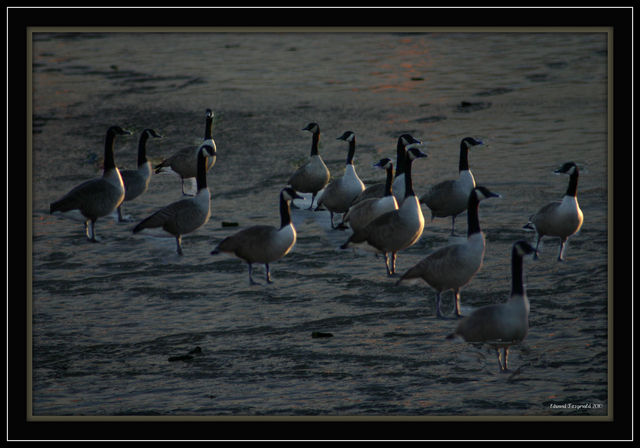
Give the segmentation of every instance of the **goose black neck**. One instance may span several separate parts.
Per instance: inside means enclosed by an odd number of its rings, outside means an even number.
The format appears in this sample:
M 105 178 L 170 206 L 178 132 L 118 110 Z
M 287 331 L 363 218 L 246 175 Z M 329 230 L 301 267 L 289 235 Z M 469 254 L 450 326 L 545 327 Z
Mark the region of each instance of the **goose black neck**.
M 139 142 L 138 148 L 138 152 L 137 165 L 140 166 L 147 162 L 146 153 L 146 143 L 149 137 L 148 133 L 144 132 L 141 136 Z
M 317 131 L 313 133 L 312 139 L 311 156 L 318 155 L 318 147 L 319 143 L 320 133 L 321 132 Z
M 392 194 L 393 174 L 393 166 L 389 166 L 386 170 L 387 176 L 386 174 L 385 192 L 385 196 L 391 196 Z
M 205 134 L 204 139 L 207 140 L 212 139 L 212 129 L 213 117 L 209 115 L 206 118 L 205 130 Z
M 285 227 L 291 223 L 290 206 L 288 202 L 284 197 L 282 193 L 280 195 L 280 208 L 281 224 L 281 228 Z
M 406 170 L 406 149 L 403 143 L 399 141 L 397 145 L 397 150 L 396 173 L 396 177 L 405 172 Z
M 356 142 L 355 141 L 355 137 L 353 137 L 353 138 L 349 143 L 349 149 L 347 158 L 346 163 L 348 165 L 353 164 L 353 160 L 355 153 Z
M 404 173 L 405 177 L 405 199 L 411 196 L 414 196 L 415 194 L 412 187 L 412 181 L 411 176 L 412 164 L 413 160 L 408 159 L 405 154 L 405 169 Z
M 577 196 L 577 190 L 579 174 L 577 166 L 576 166 L 574 171 L 570 176 L 570 178 L 568 186 L 566 193 L 567 196 L 573 196 L 573 197 Z
M 104 172 L 114 169 L 116 167 L 114 157 L 114 144 L 116 135 L 113 131 L 108 131 L 107 134 L 105 143 L 104 164 Z
M 474 191 L 470 195 L 468 205 L 468 217 L 467 215 L 468 223 L 468 237 L 476 233 L 481 232 L 479 221 L 478 211 L 479 205 L 479 201 Z
M 517 248 L 515 246 L 512 250 L 512 290 L 511 295 L 517 295 L 524 296 L 525 290 L 523 279 L 523 258 L 518 252 Z
M 203 189 L 207 188 L 206 171 L 206 158 L 203 151 L 199 149 L 197 159 L 197 173 L 196 177 L 197 189 L 199 191 Z
M 467 144 L 463 141 L 460 145 L 459 171 L 469 170 L 468 159 L 468 155 L 469 149 Z

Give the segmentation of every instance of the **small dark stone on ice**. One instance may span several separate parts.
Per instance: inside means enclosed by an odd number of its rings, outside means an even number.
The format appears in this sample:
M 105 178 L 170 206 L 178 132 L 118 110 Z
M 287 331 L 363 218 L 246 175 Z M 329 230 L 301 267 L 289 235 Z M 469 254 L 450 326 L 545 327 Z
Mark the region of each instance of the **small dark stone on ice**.
M 425 79 L 422 77 L 411 77 L 411 80 L 414 81 L 422 81 Z
M 193 359 L 193 356 L 189 355 L 183 355 L 179 356 L 176 356 L 168 358 L 169 363 L 170 362 L 181 361 L 187 361 Z
M 312 332 L 312 338 L 324 338 L 333 337 L 333 334 L 329 333 L 317 332 Z
M 237 227 L 239 224 L 236 222 L 229 222 L 223 221 L 222 223 L 222 227 Z
M 202 353 L 202 351 L 201 347 L 198 346 L 189 352 L 189 354 L 198 354 Z

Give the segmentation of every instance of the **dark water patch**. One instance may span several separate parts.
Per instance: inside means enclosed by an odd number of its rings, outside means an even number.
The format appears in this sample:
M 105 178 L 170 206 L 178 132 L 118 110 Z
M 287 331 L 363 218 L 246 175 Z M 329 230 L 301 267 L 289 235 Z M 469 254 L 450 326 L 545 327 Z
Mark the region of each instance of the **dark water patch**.
M 456 106 L 455 111 L 458 112 L 467 113 L 474 112 L 490 108 L 493 103 L 487 102 L 478 102 L 462 101 Z
M 538 74 L 534 74 L 526 75 L 526 77 L 529 81 L 534 82 L 545 82 L 549 80 L 549 74 L 545 73 L 536 73 Z
M 514 91 L 514 89 L 501 87 L 497 87 L 499 88 L 494 88 L 487 90 L 475 93 L 474 96 L 493 96 L 506 94 Z
M 414 121 L 421 123 L 433 123 L 445 120 L 447 119 L 447 117 L 443 115 L 433 115 L 435 116 L 431 116 L 415 119 Z
M 546 63 L 546 65 L 548 68 L 555 69 L 563 69 L 567 67 L 568 66 L 568 62 L 564 61 L 556 61 L 552 62 Z

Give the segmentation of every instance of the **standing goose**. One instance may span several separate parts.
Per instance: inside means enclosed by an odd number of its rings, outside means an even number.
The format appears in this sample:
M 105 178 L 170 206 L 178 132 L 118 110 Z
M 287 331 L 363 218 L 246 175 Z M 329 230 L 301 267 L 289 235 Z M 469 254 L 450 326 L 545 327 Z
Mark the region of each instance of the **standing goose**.
M 432 186 L 420 199 L 420 203 L 424 203 L 431 209 L 431 221 L 436 217 L 443 217 L 452 216 L 452 222 L 451 235 L 455 235 L 455 217 L 467 209 L 468 198 L 470 193 L 476 185 L 474 177 L 468 165 L 468 153 L 470 148 L 482 144 L 482 142 L 470 137 L 466 137 L 461 142 L 460 147 L 459 170 L 459 175 L 458 179 L 444 181 Z
M 486 187 L 478 186 L 472 190 L 468 200 L 468 236 L 466 241 L 462 243 L 452 244 L 433 251 L 413 267 L 406 271 L 395 285 L 404 280 L 421 278 L 436 290 L 436 312 L 438 318 L 442 318 L 441 307 L 441 293 L 450 289 L 454 291 L 455 299 L 455 310 L 457 317 L 461 317 L 460 304 L 460 289 L 471 281 L 482 265 L 486 245 L 484 236 L 480 228 L 478 216 L 478 208 L 481 200 L 492 197 L 500 197 L 500 195 L 490 192 Z
M 293 199 L 303 199 L 292 188 L 288 187 L 282 190 L 279 197 L 281 222 L 280 228 L 267 225 L 256 225 L 240 231 L 222 240 L 211 253 L 213 255 L 223 252 L 232 254 L 246 261 L 248 266 L 250 284 L 257 284 L 252 277 L 252 263 L 264 263 L 266 270 L 266 282 L 272 283 L 270 276 L 269 263 L 276 261 L 285 256 L 293 247 L 296 241 L 296 230 L 291 220 L 290 203 Z
M 186 195 L 184 187 L 184 179 L 197 177 L 197 160 L 200 148 L 205 145 L 212 147 L 216 153 L 216 145 L 212 135 L 212 127 L 214 115 L 210 108 L 206 110 L 205 130 L 204 141 L 197 147 L 188 146 L 179 150 L 156 166 L 156 173 L 171 171 L 175 172 L 180 176 L 182 185 L 182 194 Z M 206 171 L 209 171 L 216 161 L 216 155 L 210 157 L 206 162 Z
M 317 193 L 325 187 L 329 181 L 330 177 L 330 172 L 318 152 L 318 147 L 320 135 L 320 129 L 318 123 L 310 123 L 303 129 L 312 132 L 312 143 L 310 157 L 308 162 L 296 170 L 287 183 L 297 192 L 306 193 L 312 193 L 312 197 L 311 204 L 308 209 L 312 210 L 314 201 Z
M 341 246 L 343 250 L 353 244 L 366 243 L 376 251 L 384 254 L 387 273 L 390 277 L 395 274 L 396 253 L 413 245 L 420 237 L 424 228 L 424 218 L 418 201 L 412 188 L 411 171 L 411 165 L 415 159 L 428 156 L 415 147 L 421 142 L 407 135 L 410 142 L 407 146 L 405 181 L 405 198 L 401 205 L 398 209 L 383 214 L 374 219 L 361 230 L 353 233 L 349 239 Z
M 128 135 L 132 133 L 117 126 L 111 126 L 106 133 L 103 173 L 102 177 L 86 181 L 74 188 L 59 200 L 50 204 L 50 213 L 59 212 L 66 212 L 78 209 L 85 219 L 84 224 L 86 235 L 93 242 L 97 242 L 95 231 L 95 224 L 98 218 L 111 214 L 124 200 L 125 192 L 122 177 L 115 163 L 114 154 L 114 144 L 116 135 Z
M 356 143 L 355 135 L 352 131 L 348 131 L 336 139 L 349 142 L 349 147 L 344 175 L 340 178 L 335 180 L 328 185 L 318 197 L 316 211 L 322 206 L 326 206 L 330 213 L 331 227 L 335 229 L 333 218 L 334 213 L 346 213 L 355 197 L 364 190 L 364 185 L 356 173 L 353 163 Z
M 144 229 L 161 227 L 176 238 L 177 250 L 178 255 L 183 255 L 181 244 L 182 235 L 192 232 L 199 228 L 208 222 L 211 212 L 211 197 L 206 181 L 206 157 L 215 157 L 216 153 L 215 148 L 209 145 L 202 145 L 198 153 L 197 166 L 198 170 L 196 178 L 197 184 L 197 192 L 195 196 L 182 199 L 166 206 L 140 222 L 133 230 L 134 235 Z
M 343 218 L 343 223 L 349 223 L 354 232 L 360 231 L 372 220 L 385 213 L 398 209 L 398 204 L 396 199 L 392 193 L 393 171 L 393 162 L 388 158 L 383 158 L 373 166 L 386 170 L 387 175 L 386 179 L 384 196 L 380 198 L 368 198 L 354 204 L 349 209 Z
M 152 169 L 151 165 L 146 156 L 146 143 L 149 137 L 162 138 L 162 136 L 152 129 L 145 129 L 142 133 L 140 137 L 138 148 L 137 170 L 122 170 L 121 173 L 125 189 L 125 193 L 124 202 L 133 200 L 147 191 L 151 177 Z M 119 222 L 129 221 L 122 217 L 122 203 L 117 209 Z
M 537 259 L 537 255 L 538 247 L 543 236 L 555 236 L 560 238 L 560 247 L 558 255 L 558 261 L 564 261 L 564 252 L 565 244 L 569 237 L 573 235 L 579 231 L 583 223 L 583 213 L 580 208 L 577 199 L 577 189 L 579 174 L 579 170 L 577 166 L 574 162 L 566 162 L 554 172 L 558 174 L 564 173 L 570 175 L 568 187 L 562 200 L 550 203 L 543 207 L 535 214 L 529 218 L 529 222 L 523 227 L 527 229 L 534 229 L 537 233 L 536 253 L 533 259 Z
M 525 241 L 521 240 L 513 244 L 512 253 L 512 288 L 510 298 L 506 303 L 489 305 L 477 309 L 469 316 L 460 321 L 455 332 L 447 336 L 447 339 L 455 339 L 461 337 L 468 342 L 481 342 L 490 343 L 496 349 L 501 372 L 508 372 L 508 352 L 511 345 L 521 342 L 526 337 L 528 330 L 528 318 L 530 307 L 524 283 L 523 264 L 523 256 L 528 254 L 535 253 L 535 249 Z M 505 350 L 502 362 L 500 349 Z

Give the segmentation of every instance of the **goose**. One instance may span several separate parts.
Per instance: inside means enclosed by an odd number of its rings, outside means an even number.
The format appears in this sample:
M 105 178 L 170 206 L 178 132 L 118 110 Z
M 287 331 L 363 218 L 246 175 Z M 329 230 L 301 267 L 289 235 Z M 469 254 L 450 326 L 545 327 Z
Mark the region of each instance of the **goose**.
M 441 307 L 441 293 L 450 289 L 454 291 L 455 299 L 455 310 L 457 317 L 461 317 L 460 304 L 460 289 L 471 281 L 482 265 L 486 244 L 484 236 L 480 228 L 478 216 L 478 209 L 480 201 L 492 197 L 500 197 L 500 195 L 490 192 L 486 187 L 478 186 L 472 190 L 468 200 L 468 236 L 465 242 L 447 245 L 432 252 L 403 274 L 396 284 L 400 284 L 404 280 L 422 278 L 426 283 L 436 290 L 436 313 L 438 318 L 442 318 Z
M 323 206 L 329 210 L 330 214 L 331 227 L 335 229 L 333 218 L 334 213 L 346 213 L 355 197 L 365 189 L 364 184 L 358 176 L 354 167 L 353 162 L 356 144 L 355 133 L 351 131 L 347 131 L 342 135 L 336 139 L 343 140 L 349 143 L 349 147 L 344 175 L 330 183 L 322 192 L 318 197 L 316 210 Z
M 455 220 L 458 215 L 466 210 L 469 195 L 471 191 L 476 185 L 475 179 L 469 167 L 468 160 L 469 148 L 480 145 L 484 143 L 471 137 L 465 137 L 460 144 L 459 173 L 458 179 L 452 180 L 448 180 L 435 184 L 424 194 L 420 198 L 420 202 L 426 204 L 431 211 L 431 221 L 436 217 L 443 217 L 452 216 L 451 236 L 455 235 Z
M 291 218 L 289 203 L 294 199 L 303 199 L 291 187 L 282 188 L 279 196 L 281 224 L 279 228 L 267 225 L 257 225 L 242 230 L 222 240 L 210 254 L 214 255 L 222 252 L 232 254 L 248 263 L 249 280 L 251 285 L 257 284 L 252 277 L 252 263 L 265 263 L 267 283 L 272 283 L 269 267 L 269 263 L 279 260 L 291 251 L 296 241 L 296 231 Z
M 197 192 L 195 196 L 182 199 L 172 203 L 157 211 L 137 224 L 133 230 L 134 234 L 148 228 L 154 228 L 161 227 L 176 238 L 177 251 L 178 255 L 183 255 L 181 244 L 182 236 L 196 230 L 208 222 L 211 212 L 211 196 L 206 181 L 206 157 L 215 157 L 216 153 L 215 147 L 208 145 L 202 145 L 198 153 L 197 165 L 198 171 L 196 178 L 197 186 Z
M 388 158 L 383 158 L 373 166 L 386 170 L 386 174 L 385 193 L 383 197 L 379 198 L 368 198 L 354 204 L 349 209 L 343 218 L 343 223 L 349 223 L 354 232 L 360 231 L 372 220 L 385 213 L 398 209 L 398 204 L 396 199 L 392 193 L 393 171 L 393 162 Z
M 451 340 L 461 338 L 468 342 L 482 342 L 491 344 L 496 349 L 501 372 L 508 372 L 508 353 L 511 345 L 521 342 L 526 337 L 528 330 L 528 318 L 530 307 L 524 283 L 523 264 L 523 256 L 533 253 L 535 254 L 535 249 L 523 239 L 514 243 L 512 249 L 512 288 L 509 300 L 505 303 L 484 306 L 475 310 L 472 314 L 460 321 L 455 331 L 446 337 Z M 501 348 L 505 352 L 501 362 Z
M 312 193 L 312 200 L 308 210 L 312 210 L 316 194 L 328 184 L 330 177 L 330 172 L 318 152 L 318 147 L 320 135 L 320 129 L 318 124 L 312 122 L 302 129 L 312 132 L 312 144 L 310 158 L 308 162 L 297 169 L 287 182 L 295 191 L 303 193 Z
M 354 244 L 365 243 L 377 252 L 384 254 L 386 270 L 389 276 L 395 275 L 396 253 L 413 245 L 420 237 L 424 228 L 424 218 L 419 204 L 412 187 L 411 172 L 411 165 L 415 159 L 427 157 L 427 155 L 414 146 L 422 143 L 407 134 L 406 137 L 408 142 L 407 149 L 405 179 L 405 198 L 401 205 L 398 209 L 383 214 L 374 219 L 361 230 L 353 233 L 350 237 L 340 248 L 345 249 Z
M 114 144 L 116 135 L 128 135 L 132 133 L 117 126 L 112 126 L 107 130 L 105 142 L 103 173 L 102 177 L 85 181 L 74 188 L 60 199 L 50 204 L 50 213 L 78 210 L 85 219 L 84 222 L 85 232 L 90 241 L 97 242 L 95 230 L 95 224 L 98 218 L 111 214 L 124 201 L 125 193 L 122 177 L 115 163 L 114 154 Z
M 187 195 L 184 188 L 184 179 L 197 177 L 197 160 L 200 148 L 205 145 L 213 147 L 215 154 L 216 150 L 216 145 L 212 135 L 212 127 L 214 115 L 211 109 L 206 109 L 205 131 L 204 140 L 198 147 L 194 147 L 190 146 L 182 148 L 156 166 L 155 173 L 168 172 L 173 172 L 178 174 L 181 179 L 183 195 Z M 208 158 L 206 162 L 206 171 L 210 170 L 216 162 L 216 157 L 215 155 Z
M 145 129 L 141 134 L 138 147 L 137 170 L 121 170 L 121 174 L 125 189 L 125 195 L 123 203 L 117 209 L 119 222 L 130 221 L 122 217 L 122 206 L 124 202 L 133 200 L 147 191 L 151 177 L 152 169 L 151 164 L 146 157 L 146 143 L 149 137 L 162 138 L 162 136 L 152 129 Z
M 570 177 L 568 187 L 564 196 L 561 201 L 552 202 L 543 207 L 535 214 L 530 217 L 528 223 L 522 228 L 535 230 L 537 234 L 536 254 L 534 255 L 534 259 L 538 258 L 537 252 L 542 237 L 546 235 L 551 236 L 555 236 L 560 238 L 560 246 L 558 256 L 558 261 L 565 261 L 564 255 L 565 245 L 569 237 L 573 235 L 579 231 L 583 223 L 583 213 L 579 206 L 577 198 L 577 189 L 579 174 L 579 170 L 577 166 L 574 162 L 566 162 L 554 172 L 557 174 L 568 174 Z

